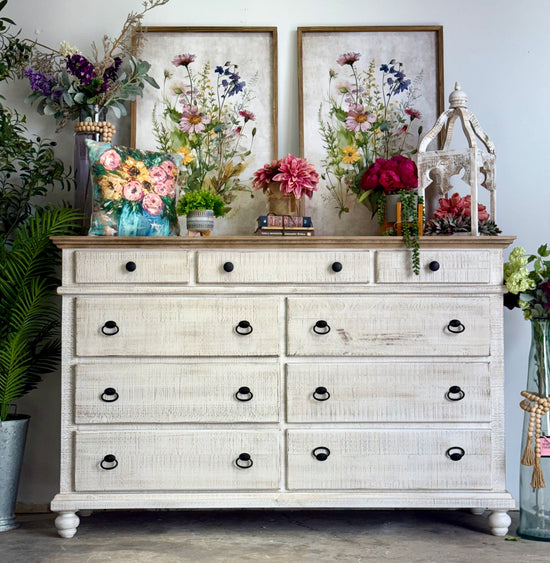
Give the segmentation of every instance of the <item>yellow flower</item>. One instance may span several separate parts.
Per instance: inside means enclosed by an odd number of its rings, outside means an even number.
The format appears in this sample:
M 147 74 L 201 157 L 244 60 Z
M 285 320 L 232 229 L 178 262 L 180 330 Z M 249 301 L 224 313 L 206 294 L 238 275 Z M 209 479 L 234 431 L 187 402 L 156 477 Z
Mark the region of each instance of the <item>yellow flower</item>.
M 194 157 L 194 156 L 189 149 L 185 147 L 180 147 L 182 148 L 177 149 L 177 152 L 183 155 L 182 165 L 186 165 L 193 161 Z
M 128 157 L 125 161 L 120 167 L 121 170 L 128 175 L 130 180 L 136 180 L 140 182 L 146 181 L 150 181 L 148 171 L 144 163 L 136 160 L 130 157 Z
M 344 153 L 343 162 L 347 164 L 353 164 L 359 160 L 360 156 L 358 152 L 355 147 L 351 146 L 347 146 L 341 150 Z
M 108 200 L 120 200 L 122 197 L 122 192 L 124 181 L 123 179 L 117 176 L 113 175 L 107 175 L 100 178 L 98 183 L 100 188 L 102 192 L 103 197 Z

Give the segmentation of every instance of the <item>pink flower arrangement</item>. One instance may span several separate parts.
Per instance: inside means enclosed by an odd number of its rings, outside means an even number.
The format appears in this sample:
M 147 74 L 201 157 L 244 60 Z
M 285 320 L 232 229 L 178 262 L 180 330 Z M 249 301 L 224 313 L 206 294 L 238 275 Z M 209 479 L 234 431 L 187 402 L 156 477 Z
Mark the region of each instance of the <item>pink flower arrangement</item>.
M 440 208 L 434 212 L 434 219 L 444 219 L 460 217 L 471 217 L 471 195 L 461 197 L 458 193 L 454 193 L 450 198 L 443 198 L 439 199 Z M 484 221 L 488 220 L 490 216 L 484 205 L 478 203 L 478 221 Z
M 363 191 L 375 190 L 387 194 L 398 190 L 407 189 L 414 189 L 418 187 L 418 176 L 416 164 L 410 159 L 401 155 L 396 155 L 389 159 L 378 158 L 375 162 L 370 165 L 362 176 L 360 182 L 360 186 Z
M 313 165 L 307 162 L 306 158 L 298 158 L 290 154 L 285 157 L 277 161 L 273 161 L 254 173 L 253 188 L 257 190 L 261 189 L 266 193 L 271 182 L 275 182 L 280 183 L 281 190 L 287 195 L 292 194 L 298 199 L 305 195 L 311 198 L 313 192 L 318 190 L 319 177 Z

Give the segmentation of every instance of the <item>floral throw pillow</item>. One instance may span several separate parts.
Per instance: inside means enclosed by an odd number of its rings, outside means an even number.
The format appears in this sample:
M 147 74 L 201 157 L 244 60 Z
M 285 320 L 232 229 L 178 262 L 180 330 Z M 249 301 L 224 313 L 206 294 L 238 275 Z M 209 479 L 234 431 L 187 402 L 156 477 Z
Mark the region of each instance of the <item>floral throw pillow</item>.
M 86 140 L 90 161 L 94 198 L 89 235 L 110 236 L 171 236 L 180 233 L 175 208 L 177 197 L 177 176 L 182 156 L 169 153 L 142 151 L 125 147 L 113 146 L 109 143 Z

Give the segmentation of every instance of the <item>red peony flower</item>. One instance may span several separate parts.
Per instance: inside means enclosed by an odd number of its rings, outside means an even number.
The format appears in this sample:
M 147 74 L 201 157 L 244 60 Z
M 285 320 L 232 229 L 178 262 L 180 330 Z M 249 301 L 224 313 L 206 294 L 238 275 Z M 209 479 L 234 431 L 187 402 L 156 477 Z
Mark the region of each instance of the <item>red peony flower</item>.
M 383 159 L 379 158 L 373 163 L 369 167 L 363 175 L 360 181 L 360 188 L 365 191 L 380 188 L 385 193 L 389 193 L 401 189 L 416 189 L 418 185 L 417 167 L 415 163 L 410 159 L 401 155 L 397 155 L 389 159 Z

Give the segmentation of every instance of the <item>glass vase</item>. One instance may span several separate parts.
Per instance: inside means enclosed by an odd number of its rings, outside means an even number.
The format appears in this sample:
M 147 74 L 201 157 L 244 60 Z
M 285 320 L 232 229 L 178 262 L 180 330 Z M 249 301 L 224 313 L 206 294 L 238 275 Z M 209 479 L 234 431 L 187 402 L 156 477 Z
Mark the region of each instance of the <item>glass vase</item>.
M 90 218 L 92 213 L 93 201 L 93 189 L 90 174 L 90 163 L 85 140 L 90 139 L 97 141 L 101 141 L 101 136 L 99 133 L 85 132 L 75 132 L 74 143 L 74 166 L 75 182 L 73 206 L 84 214 L 83 226 L 82 227 L 83 232 L 87 232 L 90 225 Z M 94 122 L 105 121 L 107 111 L 96 106 L 92 109 L 88 108 L 81 110 L 80 121 L 92 121 Z
M 550 319 L 532 319 L 531 324 L 532 337 L 529 357 L 527 387 L 522 394 L 524 398 L 521 405 L 525 411 L 522 446 L 522 464 L 520 468 L 520 515 L 517 533 L 522 538 L 535 540 L 550 541 L 550 439 L 546 440 L 550 430 L 549 426 L 550 414 L 544 400 L 549 397 L 550 383 Z

